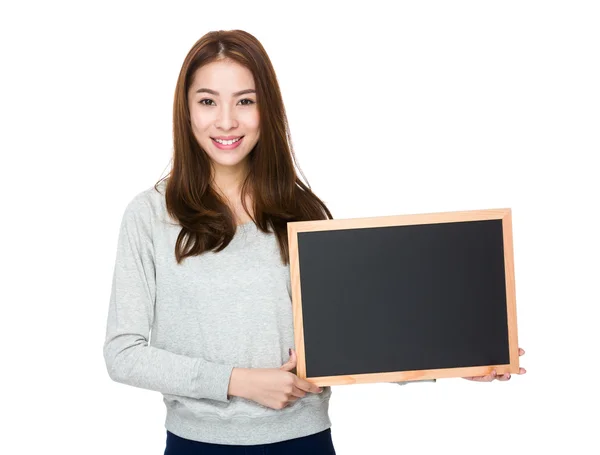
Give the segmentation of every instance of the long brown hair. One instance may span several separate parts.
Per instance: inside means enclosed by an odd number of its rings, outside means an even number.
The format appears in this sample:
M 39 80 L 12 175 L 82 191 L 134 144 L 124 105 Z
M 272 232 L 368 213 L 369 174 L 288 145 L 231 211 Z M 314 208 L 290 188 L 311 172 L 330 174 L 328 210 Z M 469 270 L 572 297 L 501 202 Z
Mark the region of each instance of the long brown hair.
M 246 194 L 252 195 L 255 225 L 264 233 L 274 232 L 278 241 L 283 264 L 289 264 L 289 251 L 287 233 L 287 222 L 329 219 L 333 218 L 327 206 L 298 177 L 294 167 L 294 163 L 306 179 L 296 162 L 284 105 L 274 69 L 265 49 L 253 35 L 241 30 L 208 32 L 195 43 L 184 60 L 176 85 L 173 110 L 173 134 L 174 146 L 171 172 L 155 184 L 155 190 L 161 181 L 168 179 L 165 192 L 167 211 L 182 227 L 176 242 L 175 255 L 177 262 L 181 263 L 185 257 L 199 255 L 208 250 L 218 252 L 224 249 L 233 238 L 236 228 L 232 211 L 220 195 L 210 186 L 211 172 L 210 158 L 197 142 L 192 132 L 187 95 L 195 71 L 202 66 L 217 60 L 230 59 L 248 68 L 254 77 L 260 123 L 259 140 L 249 155 L 249 171 L 241 187 L 241 198 L 244 209 L 247 213 Z

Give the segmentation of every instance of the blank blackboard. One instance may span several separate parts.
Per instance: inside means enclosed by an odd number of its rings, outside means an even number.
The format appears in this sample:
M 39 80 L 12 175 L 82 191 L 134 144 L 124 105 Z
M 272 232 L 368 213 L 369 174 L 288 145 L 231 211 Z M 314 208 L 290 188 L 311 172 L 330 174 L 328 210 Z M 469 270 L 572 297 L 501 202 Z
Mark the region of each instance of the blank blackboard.
M 486 375 L 495 367 L 499 374 L 519 372 L 511 213 L 510 209 L 482 210 L 288 223 L 295 343 L 298 356 L 297 375 L 321 386 L 357 383 L 381 382 Z

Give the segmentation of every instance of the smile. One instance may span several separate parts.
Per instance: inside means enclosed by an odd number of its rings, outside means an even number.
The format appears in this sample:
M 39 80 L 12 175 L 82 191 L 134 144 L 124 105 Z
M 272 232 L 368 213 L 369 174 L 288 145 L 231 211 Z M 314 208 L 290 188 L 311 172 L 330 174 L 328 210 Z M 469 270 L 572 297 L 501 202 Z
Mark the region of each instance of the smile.
M 235 139 L 227 140 L 223 140 L 219 139 L 211 138 L 213 142 L 216 147 L 222 150 L 229 150 L 237 148 L 240 144 L 241 143 L 244 136 L 242 136 Z
M 240 140 L 243 137 L 239 137 L 237 138 L 232 140 L 228 140 L 214 139 L 213 140 L 221 144 L 226 145 L 230 145 Z

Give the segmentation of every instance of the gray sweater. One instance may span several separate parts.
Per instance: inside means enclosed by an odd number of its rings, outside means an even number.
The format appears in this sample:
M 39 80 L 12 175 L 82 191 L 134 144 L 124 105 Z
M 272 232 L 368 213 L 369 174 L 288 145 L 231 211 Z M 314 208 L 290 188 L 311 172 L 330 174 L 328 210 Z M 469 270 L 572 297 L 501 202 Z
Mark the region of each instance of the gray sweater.
M 174 246 L 181 227 L 165 212 L 164 181 L 158 185 L 159 193 L 152 187 L 137 194 L 126 206 L 120 226 L 103 353 L 110 379 L 124 384 L 161 392 L 166 409 L 165 428 L 178 436 L 198 441 L 221 444 L 250 445 L 272 443 L 317 433 L 331 427 L 328 411 L 331 388 L 325 386 L 320 394 L 309 393 L 282 410 L 275 410 L 246 399 L 227 395 L 232 368 L 278 368 L 289 360 L 288 348 L 295 348 L 294 341 L 289 267 L 281 264 L 276 236 L 263 233 L 251 222 L 240 225 L 231 243 L 220 253 L 210 252 L 186 259 L 180 266 L 175 261 Z
M 227 395 L 232 368 L 278 368 L 289 360 L 288 348 L 294 348 L 293 326 L 289 267 L 281 263 L 275 234 L 264 234 L 251 222 L 239 226 L 232 241 L 224 251 L 186 258 L 179 266 L 174 257 L 175 242 L 181 227 L 165 212 L 164 181 L 159 185 L 160 193 L 152 187 L 136 195 L 125 208 L 119 234 L 103 353 L 110 379 L 120 383 L 161 392 L 166 409 L 165 428 L 178 436 L 207 443 L 246 445 L 271 443 L 316 433 L 331 427 L 328 411 L 331 388 L 326 386 L 321 394 L 309 393 L 282 410 L 275 410 L 243 398 Z

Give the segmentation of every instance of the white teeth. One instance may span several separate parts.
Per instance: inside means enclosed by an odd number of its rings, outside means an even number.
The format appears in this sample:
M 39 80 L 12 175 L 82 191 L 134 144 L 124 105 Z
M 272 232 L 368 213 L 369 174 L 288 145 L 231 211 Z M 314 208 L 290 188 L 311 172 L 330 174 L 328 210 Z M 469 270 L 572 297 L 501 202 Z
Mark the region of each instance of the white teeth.
M 224 145 L 230 145 L 240 140 L 241 138 L 242 137 L 232 140 L 227 140 L 213 139 L 217 142 Z

